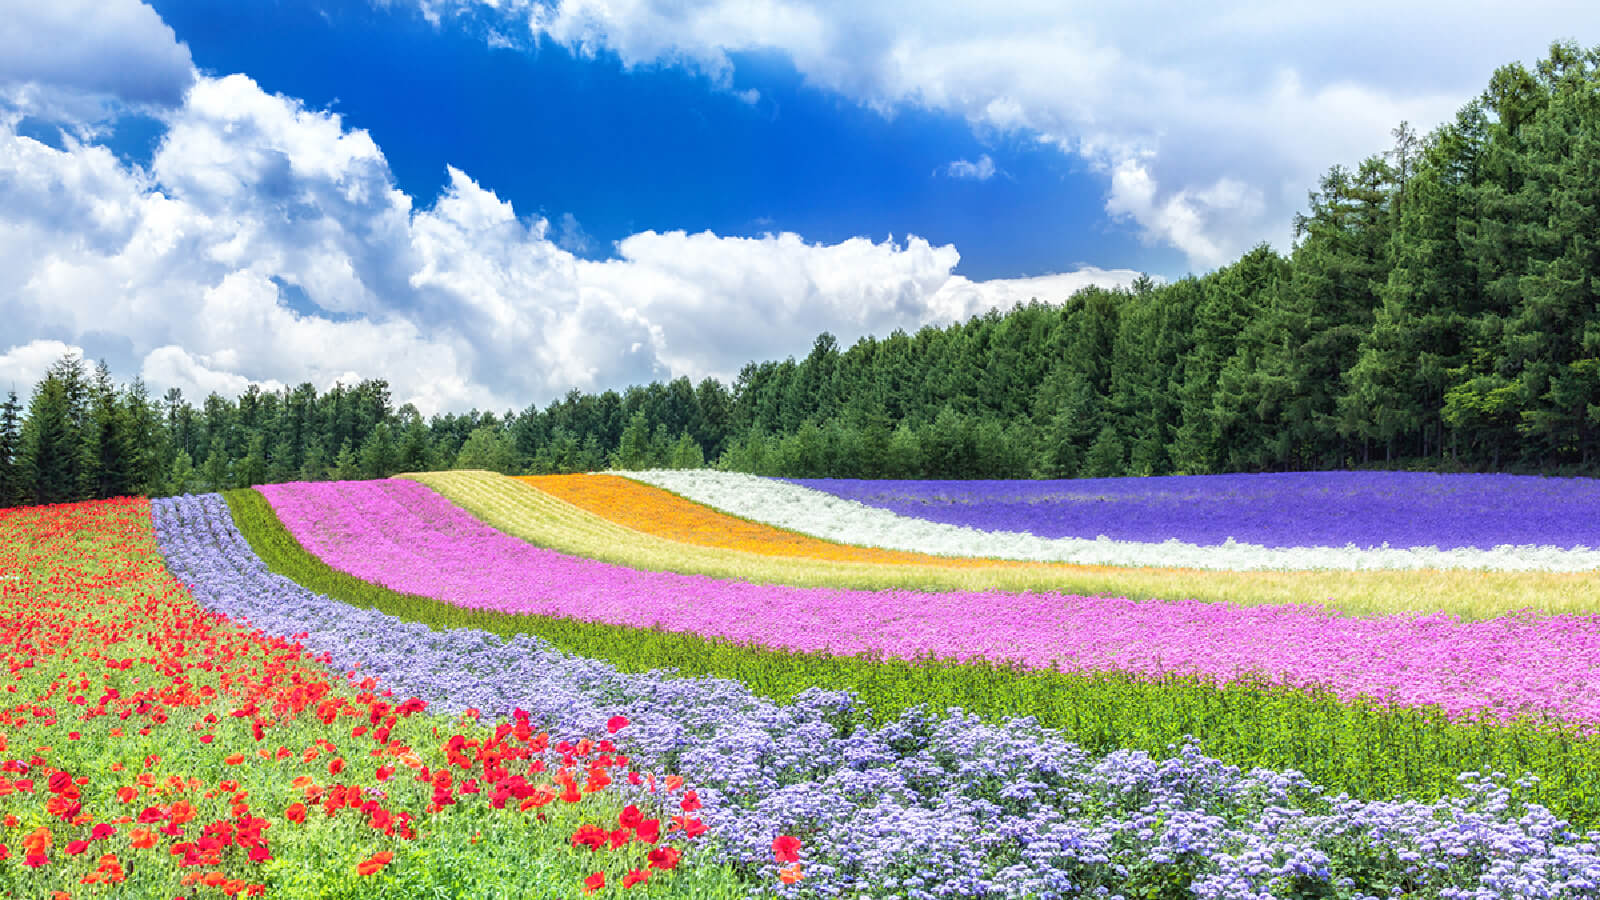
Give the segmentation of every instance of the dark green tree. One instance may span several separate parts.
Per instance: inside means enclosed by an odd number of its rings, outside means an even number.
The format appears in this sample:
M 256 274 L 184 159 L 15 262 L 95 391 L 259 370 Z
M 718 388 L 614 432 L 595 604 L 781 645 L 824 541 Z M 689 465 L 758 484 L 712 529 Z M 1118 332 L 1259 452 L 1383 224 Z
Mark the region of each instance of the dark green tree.
M 240 487 L 248 487 L 266 483 L 268 470 L 265 435 L 258 431 L 250 436 L 245 457 L 237 463 L 235 479 Z
M 334 458 L 332 476 L 334 480 L 342 481 L 359 480 L 364 476 L 358 455 L 349 438 L 344 440 Z
M 398 451 L 389 425 L 385 422 L 381 422 L 374 426 L 362 444 L 359 452 L 361 469 L 363 477 L 371 479 L 386 478 L 398 471 Z
M 35 388 L 21 430 L 20 472 L 23 483 L 30 488 L 32 502 L 38 504 L 62 503 L 80 498 L 80 476 L 84 449 L 79 425 L 76 421 L 72 397 L 73 387 L 69 371 L 79 371 L 75 366 L 62 370 L 64 361 L 53 367 Z
M 21 408 L 15 390 L 10 390 L 4 403 L 0 405 L 0 507 L 9 507 L 19 505 L 24 502 L 24 486 L 21 476 Z
M 176 496 L 193 493 L 201 489 L 199 483 L 199 475 L 187 450 L 180 449 L 175 456 L 173 462 L 166 475 L 165 482 L 160 494 L 164 496 Z
M 213 437 L 210 450 L 202 466 L 202 474 L 208 490 L 213 491 L 222 491 L 234 487 L 230 474 L 231 467 L 227 453 L 225 437 L 219 434 Z
M 457 469 L 482 469 L 510 475 L 516 466 L 516 452 L 511 437 L 502 429 L 486 425 L 473 429 L 457 455 L 453 467 Z

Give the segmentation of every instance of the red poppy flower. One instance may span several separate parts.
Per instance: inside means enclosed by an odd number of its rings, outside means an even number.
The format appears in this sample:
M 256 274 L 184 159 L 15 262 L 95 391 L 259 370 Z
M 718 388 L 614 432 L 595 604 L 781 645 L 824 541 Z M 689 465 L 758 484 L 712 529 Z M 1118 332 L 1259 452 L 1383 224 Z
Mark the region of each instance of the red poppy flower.
M 571 838 L 571 845 L 575 848 L 582 846 L 588 846 L 591 851 L 597 851 L 606 845 L 610 836 L 606 830 L 595 825 L 585 824 L 580 826 Z
M 614 734 L 626 727 L 630 724 L 630 720 L 621 715 L 614 715 L 607 721 L 607 728 L 610 733 Z
M 636 837 L 639 841 L 652 844 L 659 840 L 661 823 L 659 819 L 651 819 L 642 820 L 636 829 Z
M 649 872 L 642 870 L 631 870 L 624 876 L 623 885 L 624 889 L 647 882 L 649 878 Z
M 772 847 L 777 863 L 793 863 L 798 861 L 798 854 L 802 843 L 796 838 L 785 834 L 774 839 Z
M 662 870 L 669 870 L 675 868 L 681 856 L 677 849 L 670 847 L 659 847 L 650 851 L 647 857 L 649 867 Z
M 691 790 L 686 792 L 680 803 L 682 810 L 686 812 L 694 812 L 702 807 L 696 791 Z
M 296 802 L 288 807 L 285 812 L 285 818 L 295 823 L 299 824 L 304 822 L 307 814 L 307 807 L 302 803 Z
M 597 872 L 586 878 L 583 882 L 586 894 L 592 893 L 604 887 L 605 883 L 605 877 L 603 872 Z
M 388 851 L 380 851 L 358 864 L 356 868 L 357 874 L 363 876 L 373 874 L 381 870 L 393 860 L 393 853 Z
M 619 815 L 619 824 L 625 828 L 636 829 L 643 820 L 643 815 L 636 805 L 628 804 Z

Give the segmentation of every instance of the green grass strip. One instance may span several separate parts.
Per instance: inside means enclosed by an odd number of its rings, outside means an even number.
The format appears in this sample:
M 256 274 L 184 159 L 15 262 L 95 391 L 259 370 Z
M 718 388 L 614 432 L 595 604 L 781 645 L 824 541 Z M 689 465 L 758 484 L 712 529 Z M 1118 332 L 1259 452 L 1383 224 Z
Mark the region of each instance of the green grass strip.
M 437 628 L 475 628 L 508 637 L 519 633 L 533 634 L 572 654 L 607 660 L 626 672 L 675 667 L 681 675 L 736 678 L 756 693 L 782 703 L 809 687 L 852 690 L 870 717 L 883 722 L 920 703 L 934 710 L 959 707 L 990 721 L 1029 715 L 1096 753 L 1131 747 L 1163 758 L 1187 733 L 1197 736 L 1205 753 L 1244 768 L 1296 769 L 1328 789 L 1363 799 L 1415 799 L 1425 802 L 1460 793 L 1455 777 L 1464 770 L 1538 775 L 1542 782 L 1522 796 L 1585 829 L 1600 824 L 1600 741 L 1554 723 L 1453 723 L 1434 709 L 1386 709 L 1370 701 L 1345 702 L 1332 694 L 1251 680 L 1219 685 L 1198 677 L 1170 676 L 1156 680 L 1115 672 L 1085 674 L 1027 670 L 1003 664 L 926 659 L 908 660 L 775 650 L 657 629 L 642 629 L 561 618 L 462 609 L 430 598 L 398 593 L 335 570 L 305 550 L 287 531 L 265 498 L 253 489 L 224 494 L 239 530 L 270 569 L 331 598 Z

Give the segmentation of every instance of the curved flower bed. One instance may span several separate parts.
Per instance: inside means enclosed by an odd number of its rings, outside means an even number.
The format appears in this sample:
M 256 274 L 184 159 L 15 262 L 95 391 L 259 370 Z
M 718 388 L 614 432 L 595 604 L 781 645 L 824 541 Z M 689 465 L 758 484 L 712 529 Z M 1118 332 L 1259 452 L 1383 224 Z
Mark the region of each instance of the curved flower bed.
M 1009 526 L 1004 530 L 988 530 L 910 516 L 790 482 L 737 473 L 708 470 L 657 470 L 620 473 L 739 517 L 844 543 L 949 555 L 1096 565 L 1185 567 L 1219 570 L 1387 569 L 1492 569 L 1514 571 L 1583 572 L 1600 569 L 1600 550 L 1573 545 L 1498 544 L 1487 550 L 1465 545 L 1451 550 L 1430 546 L 1363 548 L 1355 544 L 1358 532 L 1331 546 L 1305 545 L 1287 547 L 1231 541 L 1207 545 L 1178 539 L 1114 540 L 1109 537 L 1041 537 Z M 1301 504 L 1302 515 L 1315 517 L 1314 507 Z M 1254 478 L 1267 476 L 1205 476 Z
M 1328 796 L 1292 773 L 1242 772 L 1188 749 L 1164 761 L 1125 751 L 1095 759 L 1026 719 L 990 726 L 960 715 L 934 721 L 915 710 L 881 727 L 846 731 L 853 697 L 816 691 L 782 707 L 758 699 L 733 681 L 673 678 L 662 672 L 626 676 L 605 664 L 561 654 L 527 635 L 508 641 L 472 630 L 435 631 L 295 589 L 273 576 L 244 548 L 221 500 L 212 495 L 153 504 L 163 551 L 205 604 L 272 633 L 304 632 L 303 645 L 449 710 L 475 706 L 494 716 L 519 707 L 561 729 L 595 727 L 604 711 L 621 708 L 632 723 L 617 741 L 646 764 L 670 764 L 703 788 L 706 820 L 730 859 L 771 859 L 770 837 L 786 825 L 802 838 L 805 880 L 776 888 L 782 896 L 982 897 L 1152 896 L 1171 889 L 1202 898 L 1320 896 L 1375 897 L 1400 884 L 1419 897 L 1571 897 L 1596 887 L 1597 835 L 1577 836 L 1542 809 L 1517 802 L 1517 786 L 1465 776 L 1466 796 L 1435 804 L 1358 802 Z
M 1054 480 L 958 481 L 918 480 L 783 479 L 790 483 L 908 516 L 988 531 L 1020 531 L 1046 538 L 1069 537 L 1155 543 L 1173 539 L 1196 545 L 1220 545 L 1230 540 L 1272 548 L 1325 547 L 1420 547 L 1493 549 L 1502 545 L 1600 548 L 1600 479 L 1539 477 L 1498 474 L 1329 471 Z
M 1444 615 L 1411 614 L 1359 619 L 1304 606 L 1243 607 L 1194 601 L 1148 601 L 1042 593 L 870 591 L 795 588 L 635 570 L 537 548 L 489 527 L 421 484 L 401 480 L 274 485 L 261 488 L 294 538 L 333 567 L 389 588 L 470 608 L 574 618 L 679 631 L 792 650 L 1013 660 L 1035 668 L 1208 676 L 1225 683 L 1250 672 L 1289 685 L 1326 687 L 1349 699 L 1361 695 L 1408 706 L 1436 705 L 1453 718 L 1510 719 L 1519 715 L 1551 715 L 1571 722 L 1600 723 L 1600 617 L 1523 615 L 1466 623 Z

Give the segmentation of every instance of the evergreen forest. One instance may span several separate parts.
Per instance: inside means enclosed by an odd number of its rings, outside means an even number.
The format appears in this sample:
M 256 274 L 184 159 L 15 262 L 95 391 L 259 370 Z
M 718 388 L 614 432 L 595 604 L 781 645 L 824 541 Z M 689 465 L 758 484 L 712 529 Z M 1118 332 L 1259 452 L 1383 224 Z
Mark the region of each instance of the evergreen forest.
M 864 338 L 845 348 L 824 332 L 799 360 L 749 362 L 732 383 L 684 378 L 592 394 L 573 391 L 542 408 L 422 416 L 410 403 L 395 408 L 383 379 L 318 392 L 312 385 L 191 400 L 175 389 L 153 397 L 140 380 L 116 385 L 107 366 L 60 359 L 22 402 L 14 389 L 0 406 L 0 505 L 40 504 L 139 493 L 153 496 L 283 481 L 380 477 L 403 471 L 472 466 L 513 473 L 705 466 L 796 477 L 923 478 L 1053 478 L 1368 468 L 1600 475 L 1600 50 L 1559 42 L 1533 67 L 1502 65 L 1480 94 L 1427 136 L 1400 122 L 1392 145 L 1354 167 L 1331 166 L 1294 220 L 1295 241 L 1287 257 L 1263 243 L 1219 270 L 1161 285 L 1143 276 L 1128 289 L 1084 288 L 1061 302 L 1033 302 L 950 325 Z

